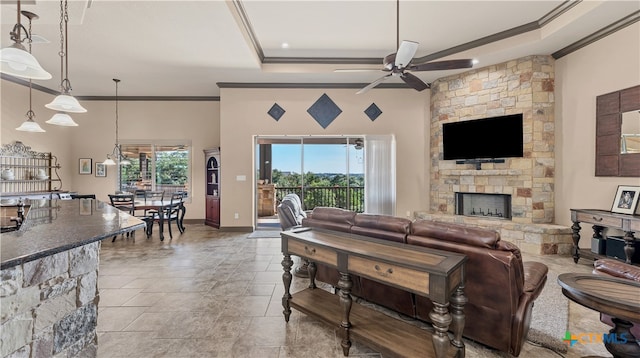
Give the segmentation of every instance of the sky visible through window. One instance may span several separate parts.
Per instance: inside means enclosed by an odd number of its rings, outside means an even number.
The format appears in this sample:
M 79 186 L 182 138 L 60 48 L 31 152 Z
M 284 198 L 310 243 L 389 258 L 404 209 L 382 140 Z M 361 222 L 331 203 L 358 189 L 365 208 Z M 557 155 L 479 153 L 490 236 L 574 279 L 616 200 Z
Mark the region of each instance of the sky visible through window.
M 317 173 L 338 173 L 345 174 L 346 168 L 346 148 L 344 144 L 328 145 L 305 145 L 305 167 L 303 171 Z M 301 145 L 297 144 L 274 144 L 272 147 L 272 169 L 276 169 L 280 171 L 300 173 L 301 167 Z M 364 174 L 364 150 L 356 150 L 351 147 L 349 151 L 350 174 Z

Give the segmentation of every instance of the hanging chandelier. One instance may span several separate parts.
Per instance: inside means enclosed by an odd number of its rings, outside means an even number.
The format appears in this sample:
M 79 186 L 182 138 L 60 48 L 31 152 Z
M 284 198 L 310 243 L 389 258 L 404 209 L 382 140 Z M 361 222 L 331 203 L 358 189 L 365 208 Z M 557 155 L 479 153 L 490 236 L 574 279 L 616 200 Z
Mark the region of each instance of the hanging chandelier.
M 105 165 L 115 165 L 119 163 L 121 165 L 129 165 L 132 163 L 122 154 L 118 135 L 119 131 L 118 124 L 119 119 L 118 106 L 118 85 L 121 80 L 113 78 L 113 80 L 115 83 L 116 90 L 115 95 L 115 145 L 113 150 L 111 154 L 107 154 L 107 159 L 102 163 Z
M 78 126 L 67 112 L 72 113 L 84 113 L 88 111 L 80 105 L 76 98 L 71 95 L 71 83 L 68 77 L 68 41 L 68 7 L 67 0 L 60 0 L 60 7 L 60 71 L 62 80 L 60 86 L 60 94 L 50 103 L 44 106 L 48 108 L 59 112 L 55 114 L 46 123 L 64 126 Z
M 19 0 L 17 2 L 17 22 L 10 33 L 11 39 L 14 43 L 10 46 L 0 50 L 0 72 L 17 77 L 29 79 L 44 80 L 51 79 L 52 75 L 42 68 L 38 61 L 31 53 L 27 51 L 22 43 L 23 41 L 21 31 L 24 30 L 26 34 L 26 38 L 31 44 L 31 36 L 20 22 L 21 12 L 21 4 Z
M 35 113 L 32 109 L 32 81 L 33 80 L 29 79 L 29 109 L 26 114 L 27 120 L 20 125 L 16 130 L 20 131 L 35 132 L 47 132 L 34 120 L 35 116 Z M 28 38 L 29 44 L 29 54 L 31 51 L 31 27 L 32 19 L 39 19 L 38 15 L 28 11 L 22 11 L 21 13 L 26 16 L 29 20 Z

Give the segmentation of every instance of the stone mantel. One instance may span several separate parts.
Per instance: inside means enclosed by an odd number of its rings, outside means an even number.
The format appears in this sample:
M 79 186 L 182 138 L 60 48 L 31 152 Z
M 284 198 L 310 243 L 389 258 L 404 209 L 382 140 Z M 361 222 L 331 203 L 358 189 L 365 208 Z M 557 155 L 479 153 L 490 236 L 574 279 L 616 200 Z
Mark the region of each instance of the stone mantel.
M 478 170 L 472 169 L 446 169 L 440 171 L 440 176 L 504 176 L 518 176 L 523 174 L 523 171 L 518 169 L 482 169 Z
M 30 206 L 25 222 L 18 231 L 3 233 L 0 239 L 1 258 L 0 305 L 1 309 L 0 326 L 0 357 L 56 357 L 97 356 L 98 276 L 100 243 L 103 239 L 145 227 L 145 223 L 100 201 L 89 199 L 73 200 L 38 200 L 25 202 Z

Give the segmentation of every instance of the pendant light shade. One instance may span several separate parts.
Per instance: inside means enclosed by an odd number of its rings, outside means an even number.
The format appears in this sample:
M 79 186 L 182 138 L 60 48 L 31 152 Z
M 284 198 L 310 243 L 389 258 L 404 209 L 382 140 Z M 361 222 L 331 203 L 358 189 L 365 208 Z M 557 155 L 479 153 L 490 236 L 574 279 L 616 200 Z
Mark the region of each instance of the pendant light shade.
M 46 132 L 45 130 L 41 128 L 39 124 L 32 119 L 34 118 L 29 118 L 19 126 L 19 127 L 15 129 L 19 131 L 34 132 Z
M 88 111 L 83 107 L 80 104 L 76 98 L 70 95 L 66 94 L 60 94 L 50 103 L 45 105 L 45 107 L 53 110 L 65 112 L 76 113 L 84 113 Z M 49 123 L 49 121 L 46 122 Z
M 52 75 L 41 67 L 36 58 L 24 49 L 22 45 L 16 42 L 12 45 L 1 50 L 0 51 L 0 72 L 17 77 L 29 79 L 44 80 L 51 79 Z
M 29 79 L 29 109 L 26 114 L 27 120 L 21 124 L 22 125 L 15 129 L 19 131 L 36 132 L 47 132 L 41 128 L 39 124 L 34 120 L 35 116 L 35 113 L 32 109 L 32 79 Z M 23 13 L 28 17 L 29 21 L 29 27 L 28 36 L 32 35 L 31 34 L 31 25 L 32 19 L 37 19 L 38 17 L 35 13 L 28 12 Z M 29 42 L 29 53 L 31 50 L 31 42 Z
M 46 122 L 46 123 L 55 125 L 64 126 L 78 126 L 78 125 L 68 114 L 63 112 L 59 112 L 59 113 L 54 114 L 52 118 L 47 121 Z
M 87 111 L 78 101 L 76 98 L 71 95 L 71 83 L 68 78 L 68 18 L 68 9 L 67 0 L 60 0 L 60 38 L 61 40 L 59 53 L 60 57 L 60 67 L 62 80 L 60 86 L 60 95 L 56 96 L 53 101 L 45 105 L 45 107 L 60 112 L 55 115 L 46 123 L 64 126 L 78 126 L 69 115 L 61 112 L 74 113 L 86 113 Z M 62 114 L 66 115 L 63 119 Z
M 107 159 L 101 164 L 108 165 L 116 165 L 115 161 L 112 159 L 111 159 L 110 155 L 107 155 Z
M 17 22 L 10 33 L 11 39 L 14 43 L 10 46 L 0 50 L 0 72 L 13 76 L 22 78 L 42 80 L 51 79 L 52 75 L 41 67 L 37 60 L 22 44 L 23 39 L 21 32 L 25 30 L 27 40 L 31 43 L 31 35 L 20 22 L 22 13 L 20 0 L 17 0 Z M 30 12 L 27 16 L 30 20 L 38 16 Z

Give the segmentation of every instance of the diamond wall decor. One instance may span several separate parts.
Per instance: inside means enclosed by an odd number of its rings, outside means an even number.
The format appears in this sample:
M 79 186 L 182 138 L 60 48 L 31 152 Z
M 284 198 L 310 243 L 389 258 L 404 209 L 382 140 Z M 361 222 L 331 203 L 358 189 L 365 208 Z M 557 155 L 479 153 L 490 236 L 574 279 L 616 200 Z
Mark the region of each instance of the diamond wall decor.
M 285 110 L 276 103 L 274 103 L 267 113 L 273 118 L 277 121 L 280 119 L 285 112 Z
M 370 119 L 371 121 L 375 121 L 375 119 L 377 119 L 382 112 L 379 108 L 375 103 L 372 103 L 364 112 Z
M 307 111 L 316 121 L 319 124 L 325 129 L 333 122 L 342 111 L 325 93 L 310 107 Z

